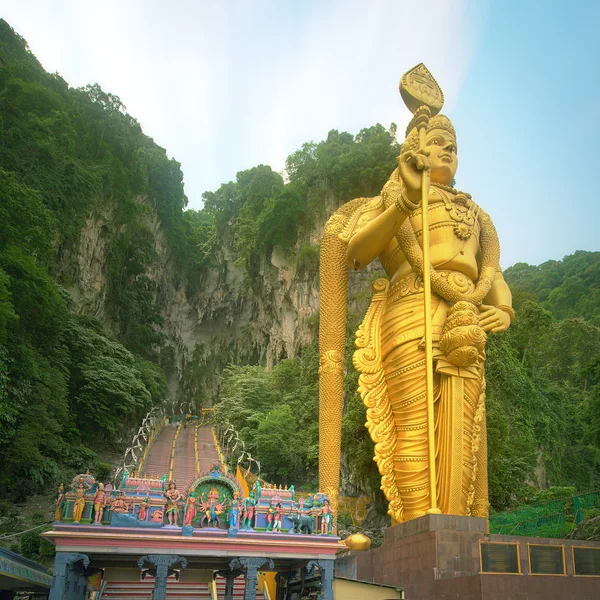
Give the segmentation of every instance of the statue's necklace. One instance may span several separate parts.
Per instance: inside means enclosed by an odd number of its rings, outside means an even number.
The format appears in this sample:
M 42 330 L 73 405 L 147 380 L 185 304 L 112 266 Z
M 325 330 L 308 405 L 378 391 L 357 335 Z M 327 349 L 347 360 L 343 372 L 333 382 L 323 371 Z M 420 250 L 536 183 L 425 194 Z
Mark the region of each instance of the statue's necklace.
M 471 195 L 466 193 L 461 192 L 450 186 L 433 182 L 431 182 L 431 186 L 441 189 L 453 195 L 453 200 L 449 200 L 444 194 L 441 194 L 443 201 L 451 219 L 455 221 L 454 232 L 459 239 L 466 241 L 471 237 L 476 219 L 476 215 L 472 209 Z

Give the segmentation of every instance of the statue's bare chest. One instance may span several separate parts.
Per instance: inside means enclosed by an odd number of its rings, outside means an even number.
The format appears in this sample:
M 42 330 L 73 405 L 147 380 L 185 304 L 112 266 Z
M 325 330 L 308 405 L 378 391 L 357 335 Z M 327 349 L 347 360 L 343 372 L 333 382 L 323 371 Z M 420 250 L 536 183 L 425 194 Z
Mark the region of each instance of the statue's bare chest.
M 479 249 L 480 225 L 478 217 L 479 207 L 463 194 L 457 195 L 432 186 L 430 190 L 428 212 L 431 261 L 434 266 L 458 270 L 472 277 L 477 275 L 477 256 Z M 389 276 L 405 274 L 410 268 L 406 261 L 405 254 L 398 237 L 393 239 L 381 257 L 381 262 Z M 423 239 L 422 210 L 418 209 L 410 217 L 410 224 L 415 234 L 416 240 L 421 248 Z

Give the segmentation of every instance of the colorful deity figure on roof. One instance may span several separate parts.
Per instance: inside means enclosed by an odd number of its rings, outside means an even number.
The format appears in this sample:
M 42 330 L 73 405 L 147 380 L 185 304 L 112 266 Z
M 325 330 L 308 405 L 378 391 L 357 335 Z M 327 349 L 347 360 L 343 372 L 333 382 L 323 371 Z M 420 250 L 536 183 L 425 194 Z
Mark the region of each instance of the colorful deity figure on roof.
M 330 533 L 333 523 L 333 512 L 328 499 L 323 500 L 323 504 L 318 513 L 321 519 L 321 534 L 326 534 Z
M 298 533 L 313 534 L 314 522 L 312 506 L 307 503 L 303 497 L 300 497 L 297 502 L 293 504 L 291 514 L 294 527 L 294 532 Z
M 244 500 L 242 521 L 241 528 L 244 529 L 252 529 L 253 522 L 256 504 L 257 504 L 253 492 L 249 493 L 249 497 Z
M 166 501 L 166 507 L 165 511 L 168 519 L 169 525 L 177 526 L 179 514 L 179 501 L 183 498 L 177 488 L 175 482 L 171 481 L 165 494 Z
M 269 507 L 267 514 L 267 524 L 266 531 L 272 531 L 275 523 L 275 517 L 278 511 L 276 504 L 272 500 Z
M 77 485 L 75 500 L 73 507 L 73 523 L 79 523 L 82 517 L 83 511 L 85 507 L 85 490 L 84 483 L 82 482 Z
M 124 513 L 128 513 L 129 509 L 124 492 L 120 492 L 115 499 L 111 502 L 110 507 L 111 512 L 117 514 Z
M 188 495 L 186 502 L 184 516 L 184 526 L 192 526 L 192 522 L 196 515 L 197 511 L 197 499 L 195 495 L 195 490 L 192 489 Z
M 234 491 L 233 497 L 230 502 L 229 515 L 229 527 L 232 529 L 238 529 L 239 525 L 240 511 L 241 503 L 239 499 L 239 493 Z
M 102 517 L 107 503 L 107 497 L 106 493 L 104 489 L 104 484 L 98 483 L 98 488 L 95 493 L 93 498 L 94 516 L 94 522 L 97 524 L 101 524 Z
M 278 533 L 281 531 L 282 524 L 284 513 L 282 502 L 278 502 L 275 507 L 276 511 L 274 514 L 273 532 Z
M 149 497 L 146 497 L 140 506 L 138 510 L 137 516 L 140 521 L 146 521 L 148 515 L 149 509 L 149 504 L 150 500 Z
M 58 488 L 56 501 L 55 504 L 55 520 L 58 521 L 62 520 L 65 506 L 66 502 L 66 498 L 64 489 L 64 485 L 65 484 L 61 483 Z
M 214 526 L 218 527 L 220 522 L 219 518 L 225 511 L 224 499 L 222 500 L 217 489 L 213 486 L 209 491 L 207 495 L 201 494 L 201 505 L 205 515 L 204 519 L 207 521 L 207 526 L 212 527 Z

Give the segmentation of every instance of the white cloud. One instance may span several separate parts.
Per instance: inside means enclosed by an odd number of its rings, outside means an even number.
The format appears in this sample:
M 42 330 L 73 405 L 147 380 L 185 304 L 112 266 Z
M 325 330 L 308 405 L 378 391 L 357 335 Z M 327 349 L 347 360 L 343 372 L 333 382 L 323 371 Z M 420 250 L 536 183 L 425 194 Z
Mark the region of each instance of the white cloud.
M 231 1 L 222 3 L 182 1 L 166 3 L 137 0 L 107 0 L 100 5 L 79 1 L 47 2 L 36 0 L 4 7 L 3 16 L 29 43 L 32 50 L 48 71 L 58 71 L 74 87 L 97 82 L 106 90 L 118 95 L 146 132 L 182 163 L 190 206 L 201 207 L 201 193 L 235 177 L 235 172 L 263 162 L 281 170 L 287 155 L 309 139 L 322 139 L 331 127 L 353 131 L 379 121 L 386 126 L 394 120 L 402 133 L 409 116 L 398 95 L 397 84 L 401 73 L 423 60 L 436 76 L 446 95 L 446 110 L 452 111 L 476 48 L 488 4 L 467 0 L 430 0 L 426 4 L 401 0 L 353 0 L 322 2 Z

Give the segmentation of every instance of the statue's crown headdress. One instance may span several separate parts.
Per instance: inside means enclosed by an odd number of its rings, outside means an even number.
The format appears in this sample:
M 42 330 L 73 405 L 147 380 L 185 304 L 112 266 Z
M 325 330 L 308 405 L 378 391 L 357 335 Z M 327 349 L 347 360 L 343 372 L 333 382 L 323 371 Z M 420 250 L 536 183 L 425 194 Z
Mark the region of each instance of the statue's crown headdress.
M 430 131 L 434 129 L 441 129 L 449 132 L 456 141 L 456 132 L 449 118 L 444 115 L 440 114 L 430 118 L 427 127 L 427 131 Z M 413 122 L 410 122 L 406 132 L 406 138 L 401 147 L 401 154 L 410 150 L 416 150 L 419 146 L 419 136 L 418 131 Z

